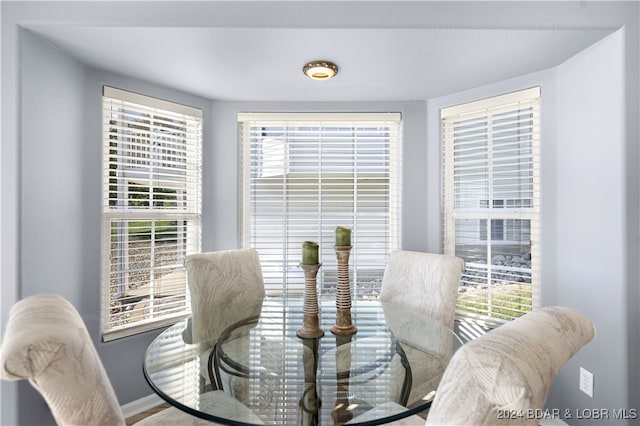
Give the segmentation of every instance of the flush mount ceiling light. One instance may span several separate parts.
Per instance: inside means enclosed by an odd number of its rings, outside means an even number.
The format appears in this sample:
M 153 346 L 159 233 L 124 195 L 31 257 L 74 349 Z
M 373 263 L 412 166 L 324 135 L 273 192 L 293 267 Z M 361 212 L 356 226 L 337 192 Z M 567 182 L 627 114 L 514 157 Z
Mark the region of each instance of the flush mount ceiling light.
M 338 66 L 330 61 L 320 60 L 316 60 L 308 63 L 304 65 L 303 69 L 303 73 L 312 79 L 317 80 L 327 80 L 335 76 L 338 72 Z

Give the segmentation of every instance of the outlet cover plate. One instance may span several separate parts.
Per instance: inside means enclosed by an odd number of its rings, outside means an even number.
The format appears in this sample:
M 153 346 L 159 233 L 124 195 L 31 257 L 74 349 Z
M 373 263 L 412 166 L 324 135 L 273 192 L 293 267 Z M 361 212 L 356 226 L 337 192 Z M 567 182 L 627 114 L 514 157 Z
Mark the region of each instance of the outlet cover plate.
M 580 366 L 580 376 L 579 389 L 586 394 L 591 398 L 593 398 L 593 374 Z

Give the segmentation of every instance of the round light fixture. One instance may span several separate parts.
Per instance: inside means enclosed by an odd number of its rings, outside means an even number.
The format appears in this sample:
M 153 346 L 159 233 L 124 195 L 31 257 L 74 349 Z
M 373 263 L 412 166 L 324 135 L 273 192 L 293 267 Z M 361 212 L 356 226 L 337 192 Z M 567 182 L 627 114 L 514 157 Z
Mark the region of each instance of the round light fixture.
M 338 73 L 338 66 L 330 61 L 321 60 L 317 60 L 308 63 L 304 65 L 303 69 L 303 73 L 312 79 L 317 80 L 326 80 L 331 78 Z

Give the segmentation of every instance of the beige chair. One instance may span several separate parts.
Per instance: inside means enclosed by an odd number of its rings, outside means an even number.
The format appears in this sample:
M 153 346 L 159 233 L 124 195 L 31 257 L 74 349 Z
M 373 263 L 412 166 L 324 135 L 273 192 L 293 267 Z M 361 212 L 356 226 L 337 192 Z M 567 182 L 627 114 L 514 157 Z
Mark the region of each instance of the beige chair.
M 201 362 L 200 370 L 205 382 L 210 382 L 214 389 L 221 389 L 240 400 L 245 400 L 250 389 L 248 375 L 256 373 L 229 365 L 217 358 L 216 344 L 222 333 L 232 325 L 242 323 L 246 327 L 257 320 L 261 311 L 265 290 L 259 254 L 255 249 L 237 249 L 189 255 L 185 260 L 192 311 L 191 340 L 202 348 L 200 356 Z M 271 354 L 271 363 L 268 369 L 272 379 L 281 377 L 283 373 L 277 369 L 285 365 L 276 358 L 285 353 L 281 340 L 265 338 L 260 342 L 265 354 Z M 239 335 L 226 349 L 233 348 L 234 355 L 249 356 L 250 341 L 246 335 Z M 234 358 L 235 363 L 247 367 L 251 360 L 239 358 Z M 298 347 L 301 341 L 296 337 L 290 347 Z
M 230 326 L 242 320 L 259 315 L 265 293 L 263 277 L 258 252 L 254 249 L 237 249 L 194 254 L 186 257 L 185 261 L 191 304 L 192 318 L 184 336 L 187 342 L 200 344 L 203 349 L 201 356 L 201 370 L 205 383 L 210 382 L 214 389 L 231 388 L 230 376 L 221 372 L 217 365 L 215 346 L 221 334 Z M 242 381 L 235 380 L 235 388 L 227 389 L 235 395 Z
M 570 308 L 554 306 L 538 309 L 499 327 L 466 344 L 455 353 L 443 376 L 427 418 L 426 425 L 451 425 L 538 424 L 539 420 L 533 415 L 527 416 L 528 410 L 542 410 L 551 384 L 561 367 L 586 344 L 594 338 L 595 332 L 592 322 L 582 314 Z M 504 415 L 513 412 L 516 416 Z M 516 413 L 523 413 L 522 418 Z
M 265 291 L 263 277 L 258 252 L 253 249 L 240 249 L 193 254 L 186 257 L 185 263 L 191 300 L 192 320 L 192 335 L 194 343 L 215 342 L 226 328 L 239 318 L 235 317 L 224 317 L 220 315 L 210 315 L 212 310 L 233 304 L 238 305 L 259 300 L 265 296 Z M 260 306 L 255 304 L 256 314 L 260 313 Z M 243 315 L 252 313 L 244 311 Z
M 28 297 L 16 303 L 10 311 L 0 354 L 0 376 L 6 380 L 18 380 L 27 379 L 46 401 L 57 423 L 61 425 L 125 425 L 125 421 L 115 394 L 84 323 L 74 306 L 60 295 L 42 294 Z M 175 408 L 168 408 L 140 421 L 135 425 L 193 425 L 204 426 L 212 423 L 192 416 Z M 252 412 L 229 395 L 221 391 L 214 391 L 199 395 L 201 405 L 211 404 L 228 406 L 230 410 L 246 414 L 247 418 L 259 420 Z
M 380 294 L 380 301 L 401 304 L 411 309 L 422 313 L 442 323 L 447 327 L 452 328 L 455 317 L 455 309 L 461 275 L 465 267 L 464 260 L 458 257 L 439 254 L 408 251 L 394 251 L 390 255 L 383 277 Z
M 390 255 L 383 277 L 380 295 L 380 301 L 405 308 L 410 311 L 417 312 L 438 322 L 448 329 L 452 330 L 455 317 L 455 312 L 460 279 L 465 267 L 463 259 L 453 256 L 431 253 L 408 251 L 394 251 Z M 385 312 L 390 327 L 399 342 L 410 365 L 413 386 L 409 395 L 403 395 L 398 402 L 410 406 L 423 398 L 436 387 L 451 356 L 451 341 L 454 337 L 452 333 L 432 328 L 437 335 L 433 335 L 429 342 L 424 341 L 425 328 L 423 324 L 411 324 L 404 321 L 401 312 Z M 433 355 L 428 357 L 425 352 Z
M 459 283 L 464 267 L 464 260 L 453 256 L 409 251 L 394 251 L 390 255 L 383 277 L 379 299 L 383 304 L 386 321 L 398 344 L 394 353 L 390 353 L 388 361 L 380 364 L 377 368 L 370 371 L 360 368 L 364 373 L 351 379 L 363 384 L 358 392 L 371 395 L 370 399 L 377 407 L 357 417 L 358 421 L 367 421 L 390 409 L 404 410 L 403 406 L 410 406 L 422 399 L 436 387 L 452 354 L 453 332 L 448 331 L 453 325 Z M 350 344 L 340 350 L 351 354 L 353 359 L 358 359 L 357 351 L 369 349 L 371 337 L 358 344 Z M 376 380 L 386 380 L 394 385 L 388 393 L 380 394 L 375 385 Z M 416 315 L 425 321 L 415 321 Z M 434 320 L 444 326 L 434 326 Z M 425 333 L 432 337 L 425 341 Z
M 551 384 L 559 371 L 573 355 L 594 338 L 595 330 L 591 321 L 581 313 L 566 307 L 553 306 L 538 309 L 501 326 L 462 346 L 454 355 L 446 369 L 427 417 L 426 425 L 541 425 L 545 419 L 536 418 L 536 410 L 542 410 Z M 396 426 L 415 426 L 425 424 L 424 420 L 415 415 L 389 424 Z M 400 412 L 404 408 L 392 405 L 383 408 L 388 412 Z

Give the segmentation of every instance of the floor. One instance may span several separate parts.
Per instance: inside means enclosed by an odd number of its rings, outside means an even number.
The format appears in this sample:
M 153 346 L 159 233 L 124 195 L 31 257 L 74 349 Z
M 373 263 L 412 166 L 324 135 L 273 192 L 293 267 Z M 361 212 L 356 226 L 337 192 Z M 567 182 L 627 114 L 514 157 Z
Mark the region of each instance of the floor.
M 164 403 L 143 412 L 130 417 L 125 420 L 127 426 L 132 425 L 151 415 L 170 407 L 169 403 Z

